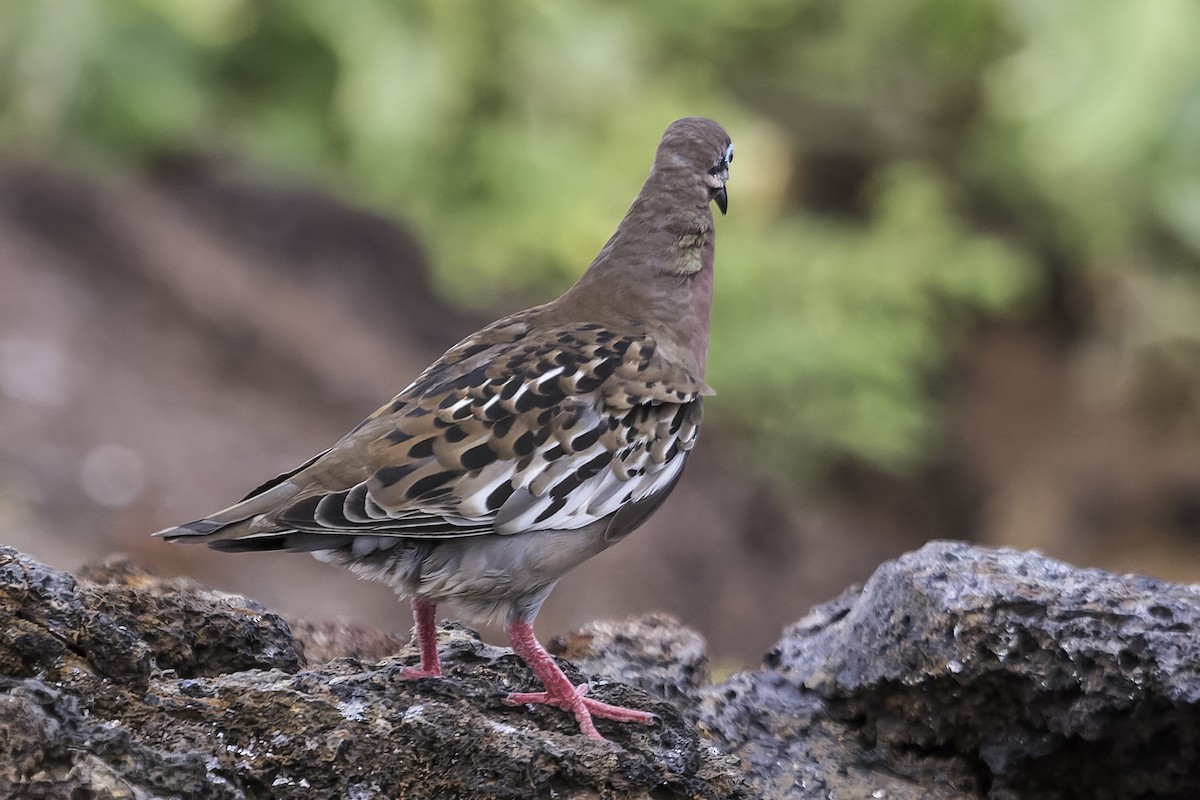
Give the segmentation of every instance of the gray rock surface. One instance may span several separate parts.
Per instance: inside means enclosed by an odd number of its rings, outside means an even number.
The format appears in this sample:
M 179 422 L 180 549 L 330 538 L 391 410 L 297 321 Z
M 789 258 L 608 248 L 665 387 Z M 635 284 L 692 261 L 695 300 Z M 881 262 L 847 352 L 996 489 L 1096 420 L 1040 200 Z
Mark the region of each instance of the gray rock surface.
M 1200 588 L 1073 567 L 1035 553 L 937 541 L 880 567 L 867 583 L 818 608 L 789 628 L 760 671 L 740 674 L 722 686 L 706 688 L 703 713 L 721 747 L 742 757 L 757 784 L 776 797 L 1085 798 L 1200 797 Z M 776 768 L 784 760 L 797 766 L 794 776 Z
M 159 580 L 119 561 L 90 571 L 78 581 L 5 547 L 0 552 L 0 797 L 59 798 L 414 798 L 433 797 L 726 798 L 753 797 L 733 761 L 710 749 L 672 706 L 630 686 L 599 680 L 591 693 L 605 701 L 653 710 L 663 721 L 652 727 L 600 724 L 615 746 L 579 737 L 575 721 L 555 708 L 508 707 L 503 701 L 506 692 L 536 688 L 526 667 L 510 651 L 486 645 L 462 626 L 443 626 L 444 679 L 396 680 L 399 669 L 418 660 L 411 648 L 369 666 L 346 652 L 375 650 L 388 639 L 348 628 L 344 649 L 332 645 L 328 626 L 305 626 L 323 656 L 338 656 L 322 664 L 305 662 L 306 645 L 285 621 L 249 600 L 203 589 L 188 581 Z M 570 677 L 582 682 L 582 674 L 568 666 Z
M 188 581 L 158 579 L 118 560 L 87 571 L 77 579 L 0 547 L 0 797 L 183 798 L 559 797 L 564 798 L 1200 798 L 1200 588 L 1074 568 L 1036 554 L 938 541 L 881 567 L 865 585 L 848 590 L 789 628 L 761 667 L 712 685 L 701 638 L 665 614 L 592 624 L 550 643 L 573 678 L 589 679 L 598 698 L 653 710 L 663 721 L 653 728 L 601 723 L 612 747 L 580 738 L 572 721 L 556 709 L 510 708 L 502 702 L 504 691 L 533 688 L 533 678 L 507 649 L 491 647 L 461 625 L 442 625 L 445 678 L 405 682 L 394 678 L 417 654 L 398 637 L 341 623 L 289 623 L 247 599 L 211 591 Z

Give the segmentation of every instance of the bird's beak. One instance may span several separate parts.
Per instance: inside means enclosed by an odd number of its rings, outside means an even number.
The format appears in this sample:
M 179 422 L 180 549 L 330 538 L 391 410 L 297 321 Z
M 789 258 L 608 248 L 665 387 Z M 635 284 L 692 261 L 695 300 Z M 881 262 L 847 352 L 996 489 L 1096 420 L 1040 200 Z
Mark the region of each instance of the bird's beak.
M 718 208 L 723 215 L 727 214 L 728 202 L 728 196 L 726 187 L 723 186 L 715 192 L 714 199 Z

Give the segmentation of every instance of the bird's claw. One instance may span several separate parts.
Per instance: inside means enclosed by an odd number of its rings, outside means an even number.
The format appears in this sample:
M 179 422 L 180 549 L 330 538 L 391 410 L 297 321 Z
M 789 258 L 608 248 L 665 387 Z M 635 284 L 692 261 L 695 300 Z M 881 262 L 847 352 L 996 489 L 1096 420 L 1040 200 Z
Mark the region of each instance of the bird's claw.
M 505 702 L 510 705 L 540 704 L 553 706 L 572 713 L 579 717 L 580 705 L 588 716 L 623 722 L 632 722 L 649 725 L 658 721 L 657 715 L 643 711 L 605 703 L 585 696 L 590 688 L 589 684 L 583 683 L 575 686 L 572 695 L 552 695 L 549 691 L 520 693 L 511 693 L 505 698 Z

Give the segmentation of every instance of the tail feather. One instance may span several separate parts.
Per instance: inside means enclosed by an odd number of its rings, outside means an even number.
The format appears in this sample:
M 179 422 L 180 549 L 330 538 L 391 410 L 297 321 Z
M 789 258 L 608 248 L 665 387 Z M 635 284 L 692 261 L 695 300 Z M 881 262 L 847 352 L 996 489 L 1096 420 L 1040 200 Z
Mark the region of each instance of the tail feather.
M 209 542 L 209 548 L 224 552 L 250 552 L 277 551 L 306 552 L 335 549 L 346 545 L 352 541 L 353 536 L 334 534 L 320 534 L 292 531 L 282 531 L 276 534 L 263 534 L 248 538 L 219 539 Z
M 299 487 L 288 480 L 203 519 L 160 530 L 153 535 L 171 542 L 196 543 L 204 542 L 215 549 L 266 550 L 286 548 L 290 545 L 275 543 L 278 538 L 294 534 L 293 530 L 279 525 L 272 520 L 274 513 L 290 504 L 299 491 Z M 233 547 L 232 542 L 246 542 L 240 548 Z
M 231 523 L 224 523 L 214 519 L 206 518 L 177 526 L 161 530 L 151 535 L 158 537 L 163 537 L 170 542 L 184 541 L 191 539 L 198 541 L 227 527 Z

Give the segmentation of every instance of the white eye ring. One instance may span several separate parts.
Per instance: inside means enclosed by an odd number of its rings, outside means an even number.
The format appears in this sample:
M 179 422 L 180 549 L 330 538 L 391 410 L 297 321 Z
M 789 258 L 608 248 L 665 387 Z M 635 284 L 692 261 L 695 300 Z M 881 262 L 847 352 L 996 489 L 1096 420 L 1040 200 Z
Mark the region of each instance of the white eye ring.
M 725 161 L 727 164 L 732 162 L 734 149 L 731 142 L 727 147 L 725 158 Z

